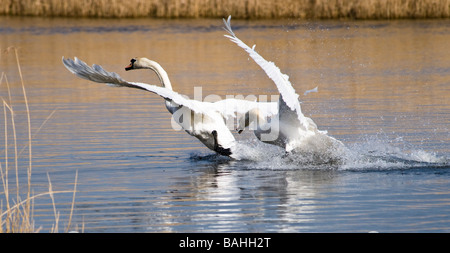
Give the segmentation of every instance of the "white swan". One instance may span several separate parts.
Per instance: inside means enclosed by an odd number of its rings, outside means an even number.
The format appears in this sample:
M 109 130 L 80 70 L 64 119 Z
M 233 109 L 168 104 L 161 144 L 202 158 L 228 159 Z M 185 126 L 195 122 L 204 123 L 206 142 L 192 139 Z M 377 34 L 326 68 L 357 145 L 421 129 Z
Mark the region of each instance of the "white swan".
M 230 34 L 225 36 L 245 50 L 249 55 L 265 72 L 275 83 L 280 94 L 279 103 L 279 111 L 277 117 L 272 117 L 271 121 L 267 121 L 257 108 L 253 109 L 238 121 L 239 125 L 237 130 L 240 132 L 251 123 L 257 121 L 257 127 L 253 129 L 257 138 L 264 142 L 280 146 L 284 148 L 288 154 L 294 152 L 304 155 L 308 154 L 320 162 L 330 162 L 340 158 L 346 148 L 341 142 L 332 137 L 327 135 L 326 131 L 319 131 L 316 124 L 309 118 L 304 116 L 301 110 L 298 93 L 297 95 L 289 80 L 289 76 L 283 74 L 277 66 L 272 62 L 267 61 L 254 50 L 255 46 L 251 49 L 235 35 L 231 28 L 230 19 L 230 15 L 227 20 L 223 19 L 225 26 L 225 30 Z M 267 130 L 276 134 L 267 136 Z
M 61 58 L 61 59 L 66 68 L 71 72 L 80 77 L 94 82 L 105 83 L 112 86 L 136 88 L 152 92 L 162 97 L 166 100 L 166 107 L 173 115 L 176 122 L 189 134 L 197 138 L 207 147 L 222 155 L 233 157 L 233 151 L 236 145 L 235 139 L 226 124 L 225 120 L 243 115 L 250 110 L 258 108 L 268 116 L 277 112 L 277 103 L 247 101 L 249 100 L 227 99 L 218 101 L 213 103 L 191 100 L 173 91 L 170 81 L 167 74 L 159 64 L 146 58 L 134 58 L 125 70 L 140 69 L 151 69 L 157 74 L 163 87 L 137 82 L 129 82 L 122 79 L 117 73 L 105 71 L 101 66 L 95 64 L 91 67 L 84 62 L 75 57 L 75 60 Z

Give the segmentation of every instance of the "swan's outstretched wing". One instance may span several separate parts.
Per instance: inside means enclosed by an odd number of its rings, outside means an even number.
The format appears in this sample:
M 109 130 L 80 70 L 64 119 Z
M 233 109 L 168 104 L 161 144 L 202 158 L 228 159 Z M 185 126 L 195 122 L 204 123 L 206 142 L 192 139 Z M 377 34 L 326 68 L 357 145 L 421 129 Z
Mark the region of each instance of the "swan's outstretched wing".
M 122 79 L 119 75 L 113 72 L 109 72 L 104 70 L 101 66 L 95 64 L 91 67 L 84 62 L 75 57 L 74 60 L 62 58 L 62 61 L 66 68 L 71 72 L 81 78 L 100 83 L 105 83 L 112 86 L 124 86 L 142 89 L 145 89 L 138 86 L 132 85 L 126 81 Z
M 297 94 L 289 81 L 289 76 L 283 74 L 277 66 L 272 62 L 267 61 L 261 56 L 252 48 L 248 46 L 237 37 L 232 30 L 230 22 L 232 16 L 229 16 L 227 20 L 223 19 L 225 26 L 225 30 L 231 35 L 224 35 L 227 37 L 233 42 L 245 50 L 254 61 L 264 70 L 268 77 L 272 79 L 276 85 L 279 92 L 283 100 L 290 110 L 295 111 L 300 122 L 308 130 L 309 123 L 301 111 L 300 102 L 298 101 L 299 95 Z
M 187 107 L 197 113 L 207 113 L 211 112 L 211 108 L 203 104 L 199 101 L 187 99 L 178 93 L 166 88 L 148 84 L 136 82 L 130 82 L 123 80 L 117 73 L 105 71 L 100 65 L 95 64 L 91 67 L 84 62 L 75 57 L 75 60 L 62 58 L 63 63 L 68 70 L 81 78 L 100 83 L 105 83 L 112 86 L 123 87 L 130 87 L 145 90 L 156 94 L 166 99 L 169 99 L 178 104 Z
M 244 114 L 250 110 L 257 107 L 266 116 L 272 116 L 278 110 L 278 106 L 276 102 L 272 103 L 262 103 L 254 101 L 235 99 L 227 99 L 212 103 L 188 99 L 176 92 L 159 86 L 136 82 L 129 82 L 123 79 L 116 73 L 106 71 L 99 65 L 95 64 L 91 67 L 81 60 L 75 57 L 74 60 L 70 59 L 65 59 L 63 56 L 62 61 L 66 68 L 71 72 L 81 78 L 100 83 L 105 83 L 112 86 L 136 88 L 148 91 L 156 94 L 166 99 L 169 99 L 178 104 L 184 106 L 197 113 L 206 114 L 213 112 L 220 112 L 224 118 L 232 117 L 236 117 Z

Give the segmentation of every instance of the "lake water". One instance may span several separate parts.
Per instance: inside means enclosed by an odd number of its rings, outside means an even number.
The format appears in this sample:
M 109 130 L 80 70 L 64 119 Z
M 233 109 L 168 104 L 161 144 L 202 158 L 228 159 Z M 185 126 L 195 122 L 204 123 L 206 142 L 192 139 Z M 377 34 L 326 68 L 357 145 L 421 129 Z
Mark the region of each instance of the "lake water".
M 216 155 L 192 136 L 172 129 L 170 115 L 159 96 L 140 90 L 110 87 L 78 78 L 65 69 L 61 62 L 62 57 L 77 57 L 90 64 L 98 64 L 128 80 L 159 84 L 156 75 L 150 71 L 123 71 L 132 57 L 147 57 L 160 63 L 168 73 L 175 90 L 192 98 L 196 87 L 202 87 L 202 95 L 265 95 L 278 94 L 275 86 L 245 52 L 225 38 L 221 20 L 87 19 L 0 18 L 0 71 L 7 75 L 11 91 L 11 99 L 4 79 L 0 86 L 1 97 L 14 107 L 18 150 L 27 146 L 28 140 L 26 110 L 14 51 L 4 52 L 10 45 L 18 48 L 21 69 L 24 77 L 31 117 L 32 147 L 32 188 L 35 195 L 47 191 L 50 177 L 53 190 L 73 190 L 77 170 L 78 182 L 71 230 L 90 232 L 430 232 L 450 232 L 450 25 L 448 20 L 392 21 L 335 21 L 263 20 L 253 21 L 231 20 L 237 36 L 279 67 L 290 79 L 300 97 L 303 112 L 317 123 L 318 127 L 343 142 L 351 151 L 343 164 L 338 166 L 325 165 L 315 166 L 293 163 L 279 157 L 277 148 L 259 143 L 249 130 L 235 137 L 259 153 L 244 160 L 234 160 Z M 34 200 L 35 225 L 48 232 L 55 221 L 51 198 L 45 196 Z M 72 193 L 55 194 L 56 211 L 60 213 L 60 231 L 67 225 L 72 198 Z M 21 192 L 26 192 L 26 171 L 29 161 L 26 147 L 18 159 Z M 10 168 L 15 168 L 12 128 L 7 112 L 8 161 Z M 5 118 L 2 110 L 0 129 L 2 150 L 0 161 L 5 169 Z M 11 170 L 9 176 L 11 188 L 15 185 L 15 172 Z M 319 92 L 302 95 L 317 85 Z

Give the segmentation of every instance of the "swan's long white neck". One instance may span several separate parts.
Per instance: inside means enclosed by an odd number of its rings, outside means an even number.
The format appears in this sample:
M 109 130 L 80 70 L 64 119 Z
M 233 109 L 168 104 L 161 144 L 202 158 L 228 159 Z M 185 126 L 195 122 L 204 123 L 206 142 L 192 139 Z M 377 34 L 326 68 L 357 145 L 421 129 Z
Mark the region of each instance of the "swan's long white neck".
M 167 73 L 157 62 L 150 60 L 146 58 L 141 58 L 139 62 L 139 68 L 150 69 L 154 71 L 157 75 L 160 80 L 162 86 L 170 90 L 173 90 L 172 87 L 170 80 Z M 180 108 L 180 105 L 176 104 L 176 103 L 169 99 L 166 99 L 165 103 L 166 107 L 169 111 L 172 114 Z
M 172 87 L 170 80 L 166 71 L 156 62 L 145 58 L 141 58 L 141 62 L 140 63 L 142 68 L 145 68 L 153 70 L 157 75 L 160 80 L 162 86 L 168 89 L 173 90 Z

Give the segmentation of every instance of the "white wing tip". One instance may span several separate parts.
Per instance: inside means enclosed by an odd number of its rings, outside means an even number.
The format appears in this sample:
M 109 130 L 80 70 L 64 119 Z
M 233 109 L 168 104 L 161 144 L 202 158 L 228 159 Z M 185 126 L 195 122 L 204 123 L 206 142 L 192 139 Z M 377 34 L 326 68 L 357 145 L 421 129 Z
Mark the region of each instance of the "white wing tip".
M 234 33 L 231 28 L 231 15 L 229 15 L 226 21 L 224 17 L 223 19 L 223 23 L 224 21 L 225 27 L 223 29 L 229 33 L 232 37 L 236 37 Z M 227 37 L 229 37 L 229 35 L 224 35 Z

